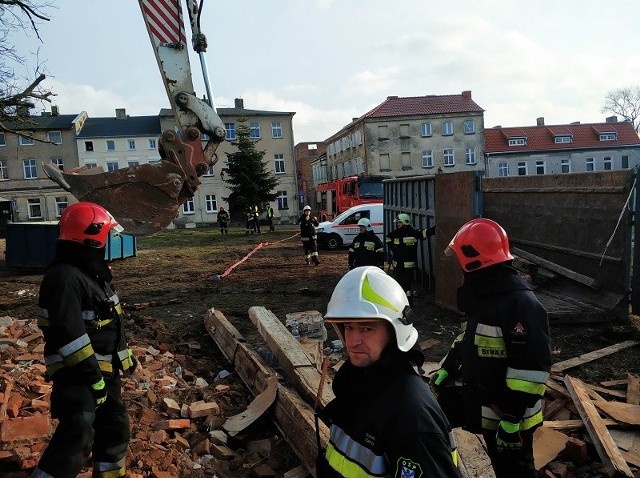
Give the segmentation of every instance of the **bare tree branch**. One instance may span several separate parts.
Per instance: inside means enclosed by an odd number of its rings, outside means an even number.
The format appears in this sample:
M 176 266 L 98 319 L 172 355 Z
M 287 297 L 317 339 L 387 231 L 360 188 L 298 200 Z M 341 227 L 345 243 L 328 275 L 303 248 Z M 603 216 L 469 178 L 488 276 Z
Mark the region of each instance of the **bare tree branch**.
M 605 99 L 605 104 L 600 112 L 610 112 L 621 116 L 626 120 L 632 123 L 636 132 L 640 132 L 640 87 L 627 87 L 609 92 Z

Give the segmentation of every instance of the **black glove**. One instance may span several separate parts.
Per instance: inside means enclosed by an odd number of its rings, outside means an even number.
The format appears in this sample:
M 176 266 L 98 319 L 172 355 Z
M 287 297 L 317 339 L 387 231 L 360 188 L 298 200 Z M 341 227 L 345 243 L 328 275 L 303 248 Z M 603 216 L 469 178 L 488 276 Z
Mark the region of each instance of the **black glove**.
M 518 421 L 513 417 L 504 417 L 499 423 L 496 434 L 496 440 L 497 450 L 501 452 L 518 451 L 522 449 L 522 439 L 520 433 L 520 427 Z
M 105 382 L 102 376 L 97 382 L 91 385 L 92 392 L 96 401 L 96 408 L 106 402 L 107 396 L 107 391 Z

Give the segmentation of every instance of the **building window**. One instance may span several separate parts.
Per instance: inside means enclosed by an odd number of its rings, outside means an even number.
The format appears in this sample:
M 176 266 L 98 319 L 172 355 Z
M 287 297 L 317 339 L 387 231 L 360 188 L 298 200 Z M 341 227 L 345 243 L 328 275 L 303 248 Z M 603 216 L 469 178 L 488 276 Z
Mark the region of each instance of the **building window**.
M 508 146 L 522 146 L 526 145 L 526 139 L 524 138 L 513 138 L 508 140 Z
M 527 163 L 524 161 L 519 161 L 517 166 L 518 168 L 518 176 L 525 176 L 528 174 L 528 170 Z
M 278 139 L 283 137 L 281 122 L 272 122 L 271 124 L 272 134 L 272 138 Z
M 400 124 L 400 130 L 399 135 L 400 133 L 400 138 L 408 138 L 410 137 L 410 133 L 409 124 Z
M 61 131 L 51 131 L 47 132 L 48 141 L 49 141 L 55 144 L 62 144 L 62 136 Z
M 85 141 L 85 151 L 90 152 L 94 151 L 93 142 L 91 141 Z
M 432 136 L 432 127 L 431 123 L 421 123 L 420 129 L 421 131 L 421 137 L 428 137 Z
M 475 124 L 474 120 L 465 120 L 463 124 L 464 128 L 464 133 L 467 134 L 474 134 L 475 132 Z
M 586 158 L 586 171 L 595 171 L 595 165 L 594 158 Z
M 195 207 L 193 198 L 189 198 L 183 205 L 182 210 L 183 210 L 183 214 L 187 215 L 194 214 L 195 210 Z
M 0 146 L 6 146 L 6 141 L 5 134 L 4 132 L 0 132 Z
M 0 160 L 0 180 L 8 180 L 9 178 L 7 161 L 5 160 Z
M 546 169 L 545 166 L 545 161 L 543 160 L 537 160 L 536 163 L 536 173 L 537 175 L 541 175 L 545 174 Z
M 109 151 L 115 151 L 115 141 L 113 140 L 106 140 L 106 150 Z
M 217 196 L 208 194 L 209 195 L 205 195 L 206 212 L 209 213 L 213 213 L 217 211 L 217 202 L 216 197 Z
M 561 161 L 561 173 L 570 173 L 571 171 L 571 164 L 569 159 L 564 159 L 562 160 Z
M 282 154 L 274 154 L 274 170 L 276 174 L 284 174 L 285 172 L 285 164 L 284 155 Z
M 425 168 L 432 168 L 433 166 L 433 157 L 432 150 L 424 150 L 422 153 L 422 167 Z
M 277 195 L 276 199 L 278 207 L 279 210 L 288 209 L 288 203 L 287 192 L 285 191 L 277 191 Z
M 604 171 L 608 171 L 612 170 L 612 158 L 610 157 L 604 157 L 603 162 L 603 169 Z
M 23 163 L 24 179 L 36 179 L 37 177 L 37 171 L 36 160 L 34 159 L 30 159 L 28 160 L 24 160 Z
M 66 208 L 68 205 L 68 201 L 66 196 L 64 197 L 57 197 L 55 198 L 56 210 L 56 217 L 60 217 L 62 213 Z
M 131 160 L 127 161 L 128 168 L 133 168 L 139 166 L 139 161 L 135 160 Z
M 236 132 L 235 123 L 225 123 L 226 139 L 229 140 L 235 140 L 236 138 Z
M 628 169 L 629 167 L 629 157 L 625 155 L 623 155 L 621 159 L 621 165 L 622 169 Z
M 261 136 L 260 126 L 258 122 L 251 122 L 250 125 L 250 138 L 255 139 L 259 139 Z
M 31 219 L 42 218 L 42 213 L 41 208 L 40 199 L 29 199 L 27 200 L 28 206 L 28 217 Z
M 449 167 L 455 166 L 454 150 L 450 148 L 446 148 L 448 149 L 444 149 L 443 154 L 444 166 Z
M 614 141 L 617 139 L 617 135 L 614 133 L 603 133 L 599 135 L 599 140 L 602 141 Z
M 87 169 L 90 169 L 97 168 L 97 164 L 93 162 L 88 162 L 84 164 Z
M 388 127 L 385 125 L 379 125 L 378 128 L 378 140 L 387 140 L 389 139 L 388 134 Z
M 475 149 L 473 148 L 467 148 L 465 154 L 466 165 L 475 165 L 477 164 L 476 160 L 476 156 Z
M 127 142 L 127 149 L 130 150 L 135 150 L 136 148 L 136 143 L 134 139 L 128 139 Z
M 108 172 L 112 172 L 118 170 L 119 168 L 118 162 L 116 161 L 107 161 L 106 164 L 107 170 Z
M 148 139 L 148 149 L 154 150 L 157 149 L 157 140 L 154 138 L 150 138 L 152 139 Z
M 391 170 L 390 165 L 390 157 L 388 153 L 383 153 L 385 154 L 380 154 L 380 170 L 383 171 L 389 171 Z
M 51 161 L 52 164 L 55 164 L 62 172 L 64 169 L 64 165 L 63 158 L 52 158 Z
M 442 124 L 442 135 L 444 136 L 453 135 L 453 124 L 451 121 L 447 121 Z
M 401 155 L 402 169 L 404 170 L 408 170 L 412 169 L 411 153 L 409 152 L 402 152 Z
M 572 142 L 572 137 L 569 135 L 564 135 L 560 136 L 555 136 L 554 139 L 555 144 L 570 143 Z
M 210 165 L 206 172 L 202 175 L 204 176 L 211 177 L 215 176 L 215 165 Z
M 20 136 L 19 137 L 19 144 L 22 145 L 26 146 L 27 145 L 33 145 L 34 143 L 34 139 L 30 137 Z
M 507 177 L 509 174 L 509 167 L 508 163 L 504 162 L 502 163 L 498 163 L 498 176 L 501 177 Z

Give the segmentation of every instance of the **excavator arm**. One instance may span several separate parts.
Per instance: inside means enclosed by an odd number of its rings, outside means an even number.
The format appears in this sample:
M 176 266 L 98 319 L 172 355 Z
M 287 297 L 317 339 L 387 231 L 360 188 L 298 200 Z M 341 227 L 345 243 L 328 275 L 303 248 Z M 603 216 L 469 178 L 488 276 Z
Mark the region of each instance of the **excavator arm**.
M 187 10 L 191 25 L 193 49 L 199 54 L 207 93 L 206 99 L 199 99 L 194 91 L 185 31 L 181 0 L 138 0 L 141 10 L 179 133 L 170 130 L 164 131 L 158 142 L 158 148 L 161 159 L 158 163 L 141 165 L 105 172 L 100 168 L 82 167 L 63 172 L 54 164 L 42 164 L 46 174 L 54 181 L 81 201 L 90 201 L 102 205 L 117 219 L 127 233 L 135 235 L 153 234 L 168 226 L 178 214 L 180 206 L 192 197 L 201 183 L 199 179 L 217 160 L 216 149 L 225 138 L 224 126 L 213 105 L 204 53 L 207 46 L 205 37 L 200 30 L 200 17 L 203 5 L 196 0 L 187 0 Z M 210 139 L 203 148 L 203 133 Z

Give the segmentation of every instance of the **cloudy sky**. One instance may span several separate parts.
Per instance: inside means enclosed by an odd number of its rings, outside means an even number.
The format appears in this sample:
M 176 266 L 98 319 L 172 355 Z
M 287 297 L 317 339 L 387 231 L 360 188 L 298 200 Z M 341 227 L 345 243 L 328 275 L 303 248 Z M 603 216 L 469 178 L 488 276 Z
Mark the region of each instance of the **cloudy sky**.
M 235 98 L 243 98 L 245 108 L 296 112 L 293 122 L 295 142 L 322 141 L 391 95 L 408 96 L 455 94 L 470 89 L 475 102 L 485 110 L 485 126 L 532 126 L 540 116 L 549 124 L 600 122 L 611 113 L 601 113 L 606 93 L 619 88 L 640 86 L 639 0 L 619 0 L 610 4 L 594 0 L 481 1 L 387 0 L 204 0 L 201 25 L 209 44 L 206 56 L 215 106 L 232 107 Z M 17 34 L 13 39 L 22 53 L 37 53 L 49 73 L 45 85 L 58 94 L 53 103 L 65 114 L 86 111 L 92 117 L 113 116 L 116 108 L 126 108 L 129 115 L 152 115 L 169 105 L 137 2 L 133 0 L 57 0 L 55 9 L 45 10 L 52 20 L 38 25 L 43 42 Z M 191 61 L 196 92 L 200 97 L 204 92 L 199 60 L 194 54 Z

